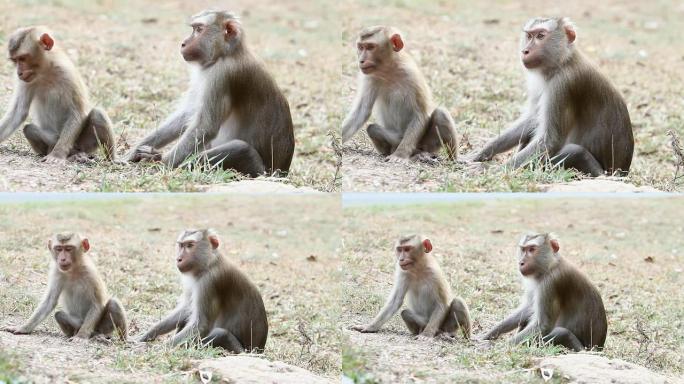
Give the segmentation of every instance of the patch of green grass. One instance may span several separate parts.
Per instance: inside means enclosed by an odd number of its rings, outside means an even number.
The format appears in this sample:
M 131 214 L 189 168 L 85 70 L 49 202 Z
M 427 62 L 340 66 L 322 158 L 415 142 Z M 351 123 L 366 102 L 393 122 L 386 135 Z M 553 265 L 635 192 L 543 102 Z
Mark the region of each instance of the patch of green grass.
M 21 374 L 20 368 L 18 363 L 14 357 L 6 352 L 0 349 L 0 384 L 14 384 L 29 383 Z
M 346 379 L 350 380 L 356 384 L 375 384 L 380 382 L 375 379 L 372 373 L 367 369 L 366 365 L 367 361 L 363 357 L 362 353 L 358 350 L 347 346 L 342 351 L 342 373 Z

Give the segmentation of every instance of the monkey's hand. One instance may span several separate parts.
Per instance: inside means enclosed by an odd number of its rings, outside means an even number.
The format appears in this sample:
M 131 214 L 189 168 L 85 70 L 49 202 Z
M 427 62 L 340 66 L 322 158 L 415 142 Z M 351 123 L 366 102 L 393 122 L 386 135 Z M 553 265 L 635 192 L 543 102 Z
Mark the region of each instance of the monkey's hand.
M 373 327 L 372 327 L 369 325 L 354 325 L 356 326 L 352 326 L 351 329 L 362 333 L 374 333 L 378 331 L 378 330 Z
M 402 157 L 395 155 L 397 154 L 393 154 L 385 158 L 385 162 L 399 164 L 408 164 L 410 159 Z
M 66 158 L 63 158 L 55 155 L 51 153 L 41 159 L 40 161 L 43 162 L 50 164 L 63 164 L 67 161 Z
M 129 156 L 127 161 L 131 162 L 154 161 L 162 161 L 162 152 L 150 146 L 144 145 L 135 148 Z
M 3 330 L 11 333 L 17 335 L 30 334 L 28 333 L 32 332 L 24 327 L 5 327 L 7 328 L 3 328 Z

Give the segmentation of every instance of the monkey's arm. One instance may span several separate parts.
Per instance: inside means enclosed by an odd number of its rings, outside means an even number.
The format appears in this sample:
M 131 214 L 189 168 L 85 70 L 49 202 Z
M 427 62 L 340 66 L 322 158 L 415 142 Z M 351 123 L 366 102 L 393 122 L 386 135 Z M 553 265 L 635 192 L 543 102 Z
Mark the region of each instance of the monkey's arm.
M 489 141 L 482 150 L 478 152 L 473 156 L 472 161 L 481 162 L 490 160 L 496 155 L 510 149 L 529 138 L 533 133 L 537 125 L 535 116 L 526 113 L 509 126 L 506 130 L 497 137 Z
M 33 331 L 37 325 L 41 323 L 52 311 L 56 307 L 62 288 L 61 280 L 57 279 L 50 279 L 46 293 L 41 303 L 26 323 L 15 331 L 15 333 L 27 334 Z
M 407 291 L 408 286 L 404 278 L 398 278 L 394 288 L 389 297 L 386 303 L 382 309 L 370 324 L 363 328 L 363 332 L 377 332 L 390 318 L 393 315 L 398 311 L 402 304 Z
M 377 95 L 375 89 L 362 81 L 354 101 L 353 106 L 349 113 L 346 117 L 342 124 L 342 143 L 347 142 L 363 125 L 370 117 Z
M 427 127 L 427 121 L 422 116 L 416 115 L 408 124 L 407 128 L 401 141 L 394 152 L 390 155 L 397 158 L 406 159 L 413 155 L 413 154 L 416 149 L 419 142 L 424 135 Z
M 81 127 L 83 123 L 83 117 L 73 114 L 67 118 L 52 151 L 48 155 L 48 157 L 60 159 L 66 159 L 69 155 L 69 153 L 73 147 L 81 131 Z
M 157 149 L 164 147 L 174 140 L 181 136 L 186 129 L 188 124 L 189 117 L 192 113 L 190 110 L 180 109 L 173 113 L 155 130 L 144 138 L 136 147 L 147 146 Z
M 423 331 L 421 332 L 421 336 L 434 337 L 439 329 L 445 318 L 449 307 L 440 302 L 430 315 L 428 322 L 425 327 Z
M 0 122 L 0 143 L 4 141 L 21 126 L 28 116 L 29 111 L 32 98 L 32 95 L 28 94 L 28 91 L 24 89 L 17 89 L 14 94 L 9 108 Z
M 191 154 L 202 152 L 205 148 L 205 144 L 210 142 L 217 134 L 222 122 L 218 120 L 223 116 L 227 116 L 230 113 L 224 113 L 219 110 L 223 108 L 223 102 L 219 99 L 207 101 L 217 105 L 214 107 L 218 110 L 213 113 L 197 113 L 190 121 L 187 128 L 183 133 L 178 142 L 167 152 L 162 157 L 162 162 L 171 168 L 175 168 L 182 164 Z M 206 107 L 210 110 L 213 108 Z
M 170 313 L 156 324 L 138 339 L 139 341 L 144 342 L 151 341 L 155 339 L 159 336 L 170 332 L 180 324 L 186 322 L 188 318 L 188 308 L 184 305 L 179 305 Z
M 104 308 L 100 303 L 93 303 L 87 313 L 81 326 L 78 331 L 74 337 L 79 338 L 86 339 L 90 337 L 93 333 L 96 327 L 102 316 Z
M 509 332 L 519 327 L 520 324 L 527 322 L 532 314 L 532 308 L 528 305 L 524 305 L 517 309 L 494 327 L 481 338 L 485 340 L 492 340 L 496 339 L 501 335 Z

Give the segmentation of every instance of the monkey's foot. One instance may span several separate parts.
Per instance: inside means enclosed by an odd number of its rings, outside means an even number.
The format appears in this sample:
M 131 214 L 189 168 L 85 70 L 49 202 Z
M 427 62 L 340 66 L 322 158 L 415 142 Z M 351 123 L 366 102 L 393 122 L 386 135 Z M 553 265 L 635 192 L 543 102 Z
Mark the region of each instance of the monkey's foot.
M 157 161 L 161 161 L 162 157 L 162 152 L 150 146 L 143 146 L 137 147 L 129 157 L 129 161 L 132 162 Z
M 96 163 L 94 157 L 84 152 L 80 152 L 72 155 L 68 157 L 67 161 L 75 162 L 81 164 L 92 164 Z
M 429 152 L 421 152 L 411 157 L 411 160 L 419 162 L 426 163 L 432 165 L 436 165 L 439 163 L 439 159 L 437 155 Z

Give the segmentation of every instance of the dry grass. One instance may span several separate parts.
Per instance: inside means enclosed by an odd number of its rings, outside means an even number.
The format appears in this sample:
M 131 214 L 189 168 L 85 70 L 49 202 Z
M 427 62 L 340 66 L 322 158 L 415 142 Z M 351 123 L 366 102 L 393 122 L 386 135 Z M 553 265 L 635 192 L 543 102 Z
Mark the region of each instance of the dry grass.
M 331 378 L 339 377 L 340 364 L 338 319 L 340 302 L 337 224 L 335 218 L 340 215 L 339 198 L 331 196 L 283 197 L 278 198 L 216 195 L 184 196 L 154 196 L 94 201 L 0 205 L 0 230 L 2 262 L 0 269 L 0 326 L 17 325 L 28 318 L 40 299 L 45 286 L 47 261 L 46 238 L 55 231 L 68 229 L 80 231 L 89 237 L 92 247 L 91 255 L 103 275 L 111 294 L 119 297 L 128 312 L 132 335 L 140 334 L 174 306 L 181 287 L 173 262 L 173 243 L 178 232 L 185 227 L 215 227 L 223 241 L 221 251 L 246 272 L 259 288 L 265 301 L 270 326 L 265 355 L 268 359 L 283 361 Z M 0 375 L 24 376 L 39 382 L 60 381 L 109 382 L 122 380 L 139 382 L 184 381 L 191 361 L 220 355 L 222 351 L 214 349 L 170 349 L 157 342 L 150 345 L 89 343 L 84 345 L 71 343 L 62 336 L 53 318 L 49 316 L 31 336 L 16 336 L 0 331 Z
M 578 44 L 614 83 L 626 99 L 634 127 L 636 146 L 632 171 L 626 182 L 638 185 L 649 185 L 661 190 L 682 190 L 682 184 L 674 184 L 675 160 L 666 131 L 671 130 L 684 137 L 683 99 L 681 93 L 684 82 L 684 44 L 678 33 L 684 29 L 684 6 L 674 1 L 588 1 L 558 2 L 442 1 L 400 0 L 388 1 L 360 0 L 342 4 L 342 42 L 345 54 L 342 64 L 346 86 L 342 89 L 342 103 L 332 110 L 333 120 L 340 122 L 349 107 L 356 85 L 353 41 L 358 30 L 366 25 L 383 24 L 398 26 L 405 34 L 406 48 L 417 60 L 428 80 L 438 103 L 448 108 L 457 121 L 457 129 L 461 138 L 460 153 L 464 154 L 481 147 L 517 117 L 524 100 L 524 76 L 518 60 L 518 41 L 520 28 L 529 18 L 540 15 L 563 15 L 572 17 L 578 25 Z M 404 166 L 383 163 L 382 158 L 376 155 L 366 134 L 361 133 L 346 147 L 343 170 L 345 191 L 537 191 L 538 185 L 566 181 L 579 176 L 565 172 L 511 171 L 499 166 L 509 155 L 497 157 L 491 168 L 483 173 L 475 173 L 447 163 L 434 166 L 419 164 Z
M 349 326 L 369 322 L 381 307 L 391 287 L 393 267 L 391 248 L 397 235 L 419 231 L 432 239 L 436 255 L 455 293 L 464 298 L 470 308 L 476 335 L 498 322 L 517 305 L 521 291 L 520 278 L 515 268 L 514 249 L 520 234 L 531 230 L 556 232 L 560 237 L 562 254 L 586 273 L 600 290 L 607 310 L 609 331 L 604 353 L 607 357 L 627 360 L 671 376 L 683 374 L 684 334 L 681 321 L 684 315 L 684 298 L 681 294 L 681 286 L 684 281 L 681 213 L 684 209 L 684 200 L 673 198 L 647 199 L 586 198 L 536 199 L 475 201 L 456 203 L 345 208 L 343 261 L 347 267 L 345 304 L 341 322 L 345 332 L 343 372 L 360 382 L 378 380 L 384 382 L 459 381 L 512 383 L 538 381 L 531 368 L 536 357 L 563 353 L 558 348 L 508 347 L 507 336 L 487 348 L 459 339 L 454 342 L 413 340 L 397 314 L 378 334 L 362 334 L 349 330 Z
M 188 78 L 185 64 L 179 54 L 180 41 L 190 32 L 185 23 L 189 16 L 217 4 L 211 1 L 188 2 L 143 0 L 134 2 L 121 0 L 94 2 L 66 0 L 48 2 L 32 0 L 0 0 L 0 45 L 5 53 L 7 36 L 18 26 L 42 24 L 52 27 L 57 37 L 57 42 L 66 48 L 79 69 L 91 91 L 92 100 L 106 110 L 114 123 L 121 153 L 159 124 L 172 109 L 175 101 L 186 88 Z M 309 186 L 325 191 L 337 189 L 338 185 L 333 179 L 336 159 L 327 133 L 338 128 L 328 120 L 328 95 L 336 94 L 335 83 L 339 77 L 339 67 L 329 66 L 328 61 L 338 53 L 335 44 L 340 40 L 335 16 L 327 11 L 325 2 L 316 0 L 289 2 L 254 1 L 238 0 L 229 3 L 230 9 L 241 15 L 248 39 L 256 54 L 262 58 L 289 100 L 295 126 L 296 149 L 290 175 L 286 181 L 297 186 Z M 229 172 L 213 172 L 207 175 L 181 170 L 165 170 L 155 166 L 117 166 L 101 163 L 91 166 L 78 165 L 50 166 L 39 163 L 22 134 L 18 133 L 0 145 L 0 190 L 10 191 L 196 191 L 203 185 L 230 182 L 237 176 Z M 0 80 L 5 86 L 0 89 L 0 112 L 5 110 L 11 94 L 14 71 L 8 60 L 0 65 Z

